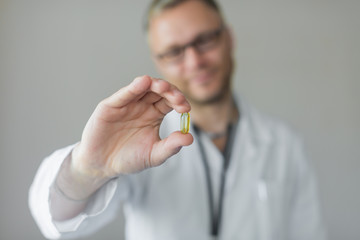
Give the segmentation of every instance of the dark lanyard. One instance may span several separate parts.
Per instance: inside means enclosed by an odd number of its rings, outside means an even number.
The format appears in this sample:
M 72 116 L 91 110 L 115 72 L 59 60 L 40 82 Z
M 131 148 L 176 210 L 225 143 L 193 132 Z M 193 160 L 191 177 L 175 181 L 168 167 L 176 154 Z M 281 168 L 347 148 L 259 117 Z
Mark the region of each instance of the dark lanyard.
M 208 193 L 209 207 L 210 216 L 211 220 L 211 236 L 218 236 L 221 224 L 222 211 L 223 207 L 224 191 L 225 186 L 226 174 L 230 160 L 232 147 L 235 134 L 236 130 L 236 124 L 232 125 L 230 124 L 227 130 L 228 132 L 225 150 L 223 153 L 223 166 L 221 174 L 221 178 L 218 208 L 216 213 L 215 209 L 213 191 L 212 183 L 211 179 L 209 166 L 204 147 L 199 134 L 200 130 L 197 126 L 194 125 L 194 131 L 198 140 L 201 156 L 205 172 Z

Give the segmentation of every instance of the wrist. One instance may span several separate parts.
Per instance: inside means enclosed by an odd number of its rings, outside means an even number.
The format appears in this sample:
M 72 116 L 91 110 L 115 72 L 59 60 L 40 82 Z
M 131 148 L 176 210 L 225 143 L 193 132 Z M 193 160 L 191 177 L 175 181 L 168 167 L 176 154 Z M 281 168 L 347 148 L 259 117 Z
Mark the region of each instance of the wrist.
M 85 198 L 81 199 L 76 199 L 69 196 L 59 187 L 56 180 L 55 180 L 51 186 L 51 191 L 54 193 L 67 201 L 73 202 L 76 203 L 86 203 L 89 198 L 89 196 Z
M 101 166 L 101 164 L 97 163 L 100 161 L 92 160 L 93 156 L 89 156 L 89 154 L 84 154 L 84 152 L 81 148 L 80 143 L 78 143 L 69 155 L 70 159 L 69 171 L 71 171 L 72 175 L 79 179 L 79 181 L 85 181 L 83 182 L 92 181 L 106 181 L 112 178 L 106 175 L 104 170 Z
M 67 198 L 76 201 L 81 201 L 85 200 L 91 196 L 97 190 L 111 178 L 95 176 L 97 175 L 91 175 L 81 171 L 79 171 L 74 167 L 72 159 L 72 153 L 71 152 L 67 158 L 64 161 L 55 180 L 54 184 L 54 188 L 63 195 Z

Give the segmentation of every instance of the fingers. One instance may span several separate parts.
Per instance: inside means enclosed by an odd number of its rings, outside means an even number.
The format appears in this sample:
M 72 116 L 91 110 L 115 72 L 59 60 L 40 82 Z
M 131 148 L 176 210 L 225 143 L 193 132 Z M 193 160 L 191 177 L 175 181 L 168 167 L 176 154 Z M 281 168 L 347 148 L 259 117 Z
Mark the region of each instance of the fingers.
M 119 108 L 125 106 L 131 102 L 139 99 L 145 95 L 150 89 L 152 81 L 152 79 L 148 76 L 141 76 L 143 77 L 138 77 L 133 80 L 130 84 L 123 88 L 122 88 L 117 92 L 108 98 L 104 100 L 104 104 L 105 103 L 113 107 L 117 107 Z
M 167 99 L 163 98 L 161 100 L 155 103 L 154 102 L 154 107 L 164 114 L 166 114 L 172 110 L 174 109 L 178 112 L 180 113 L 189 112 L 190 110 L 190 106 L 186 103 L 179 103 L 177 104 L 169 102 Z
M 182 92 L 179 91 L 175 86 L 164 80 L 160 79 L 152 78 L 151 83 L 150 90 L 141 100 L 154 104 L 157 109 L 164 114 L 168 113 L 173 109 L 181 113 L 190 111 L 190 106 Z
M 152 78 L 148 76 L 143 76 L 137 78 L 127 86 L 121 89 L 107 99 L 103 102 L 113 107 L 121 108 L 127 105 L 132 102 L 143 101 L 149 104 L 153 104 L 158 110 L 164 114 L 168 113 L 173 109 L 180 113 L 186 112 L 190 111 L 190 105 L 187 101 L 183 94 L 173 85 L 166 81 L 160 79 Z
M 187 146 L 191 144 L 192 144 L 193 140 L 194 140 L 192 135 L 190 133 L 186 134 L 183 134 L 179 131 L 175 131 L 177 132 L 174 132 L 166 138 L 154 144 L 151 154 L 151 167 L 154 167 L 159 165 L 166 161 L 166 159 L 167 159 L 180 151 L 183 146 Z
M 140 100 L 145 102 L 151 104 L 158 102 L 162 97 L 159 95 L 153 92 L 149 92 L 145 94 Z
M 169 112 L 174 109 L 178 112 L 181 113 L 185 112 L 189 112 L 191 108 L 190 105 L 181 91 L 176 88 L 175 86 L 164 80 L 158 79 L 153 79 L 151 87 L 151 91 L 155 93 L 159 96 L 162 97 L 156 102 L 154 102 L 154 106 L 161 112 L 165 114 Z M 166 89 L 163 91 L 159 91 L 159 89 Z

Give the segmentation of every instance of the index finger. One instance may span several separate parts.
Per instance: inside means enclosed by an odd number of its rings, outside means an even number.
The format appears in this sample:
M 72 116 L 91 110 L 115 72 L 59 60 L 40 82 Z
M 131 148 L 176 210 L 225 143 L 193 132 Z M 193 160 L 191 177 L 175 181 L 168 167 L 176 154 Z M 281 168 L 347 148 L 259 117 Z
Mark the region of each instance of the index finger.
M 118 91 L 103 101 L 113 107 L 117 107 L 119 108 L 128 105 L 130 102 L 135 101 L 139 99 L 147 93 L 150 89 L 152 80 L 151 77 L 145 75 L 145 76 L 138 77 L 133 80 L 130 84 L 122 88 Z
M 155 107 L 159 109 L 162 113 L 167 113 L 174 109 L 178 112 L 181 113 L 185 112 L 189 112 L 191 108 L 183 93 L 175 86 L 164 80 L 160 79 L 152 79 L 151 91 L 157 94 L 162 98 L 154 104 Z
M 121 89 L 117 92 L 108 98 L 105 102 L 114 107 L 123 107 L 134 101 L 142 101 L 142 97 L 145 101 L 149 96 L 149 92 L 156 94 L 160 97 L 158 101 L 153 103 L 161 112 L 166 113 L 174 109 L 178 112 L 183 112 L 190 111 L 190 106 L 182 92 L 178 90 L 175 86 L 164 80 L 155 78 L 152 78 L 148 76 L 143 76 L 137 78 L 131 83 L 127 86 Z

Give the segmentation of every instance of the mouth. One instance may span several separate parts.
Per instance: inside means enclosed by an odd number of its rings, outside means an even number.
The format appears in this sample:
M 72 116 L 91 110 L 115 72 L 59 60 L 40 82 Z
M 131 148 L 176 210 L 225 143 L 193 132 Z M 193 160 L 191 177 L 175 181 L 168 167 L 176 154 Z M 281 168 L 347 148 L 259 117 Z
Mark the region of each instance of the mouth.
M 197 74 L 190 78 L 191 79 L 190 82 L 196 85 L 206 85 L 210 83 L 212 81 L 213 77 L 214 74 L 211 72 L 204 72 Z

